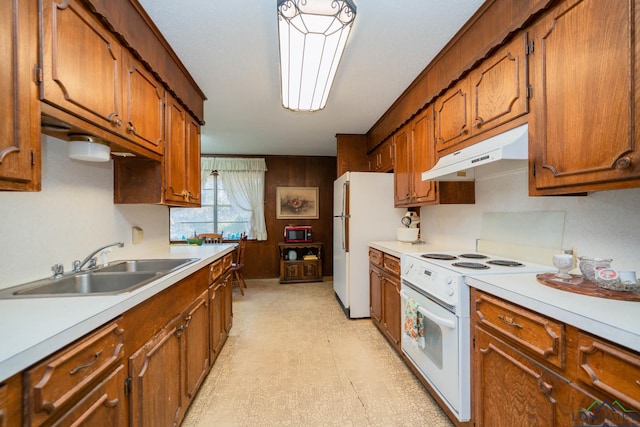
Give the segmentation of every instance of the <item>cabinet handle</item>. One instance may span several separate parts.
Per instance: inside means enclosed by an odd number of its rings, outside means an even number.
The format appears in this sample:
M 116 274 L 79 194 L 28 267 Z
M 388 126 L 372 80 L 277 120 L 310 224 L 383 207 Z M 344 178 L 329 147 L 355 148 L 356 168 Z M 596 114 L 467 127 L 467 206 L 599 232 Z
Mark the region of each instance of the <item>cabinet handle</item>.
M 629 157 L 622 157 L 616 161 L 616 168 L 620 169 L 624 169 L 629 167 L 631 165 L 631 161 Z
M 117 117 L 119 116 L 115 115 L 113 116 L 112 116 L 110 121 L 111 121 L 112 126 L 121 126 L 122 124 L 122 120 Z
M 467 125 L 466 124 L 461 127 L 461 135 L 465 135 L 469 133 L 468 132 Z
M 484 121 L 482 118 L 478 117 L 477 119 L 476 117 L 473 127 L 475 128 L 479 128 L 483 125 Z
M 136 130 L 134 125 L 133 124 L 129 124 L 129 125 L 127 129 L 128 132 L 134 134 L 136 133 Z
M 508 316 L 498 315 L 497 317 L 506 325 L 514 327 L 518 329 L 522 329 L 524 325 L 518 324 L 520 323 L 515 322 L 513 318 Z
M 541 392 L 547 396 L 550 396 L 553 390 L 553 387 L 549 384 L 545 382 L 541 379 L 538 379 L 539 387 Z
M 94 359 L 90 362 L 86 364 L 78 366 L 74 368 L 70 371 L 70 375 L 73 375 L 82 370 L 92 366 L 97 363 L 98 360 L 102 352 L 102 350 L 97 352 L 94 355 Z

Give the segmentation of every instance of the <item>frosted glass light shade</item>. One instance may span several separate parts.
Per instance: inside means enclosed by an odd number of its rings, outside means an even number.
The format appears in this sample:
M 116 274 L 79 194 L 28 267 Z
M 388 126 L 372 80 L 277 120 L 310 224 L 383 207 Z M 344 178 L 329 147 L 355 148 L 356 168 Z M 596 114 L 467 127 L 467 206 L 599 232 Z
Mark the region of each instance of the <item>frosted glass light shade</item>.
M 356 7 L 352 0 L 278 0 L 278 15 L 282 101 L 283 107 L 296 111 L 316 111 L 324 108 L 356 14 Z
M 69 157 L 76 160 L 96 162 L 105 162 L 110 160 L 110 147 L 102 142 L 100 139 L 92 136 L 84 135 L 74 135 L 70 137 L 70 141 L 68 146 L 69 152 Z

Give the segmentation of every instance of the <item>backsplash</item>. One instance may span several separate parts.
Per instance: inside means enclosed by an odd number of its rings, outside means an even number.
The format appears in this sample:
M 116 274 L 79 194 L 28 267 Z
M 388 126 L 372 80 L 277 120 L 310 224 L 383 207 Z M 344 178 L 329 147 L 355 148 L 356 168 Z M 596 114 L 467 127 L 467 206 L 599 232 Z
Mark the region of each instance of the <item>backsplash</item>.
M 138 256 L 158 245 L 166 245 L 168 241 L 168 208 L 164 206 L 144 205 L 114 205 L 113 200 L 113 161 L 102 163 L 91 163 L 72 160 L 68 158 L 66 142 L 52 137 L 42 136 L 42 192 L 0 192 L 0 279 L 0 289 L 52 275 L 50 267 L 56 263 L 63 263 L 65 271 L 69 271 L 73 260 L 82 259 L 98 247 L 122 240 L 126 244 L 123 249 L 115 248 L 109 255 L 109 260 Z M 144 231 L 144 238 L 141 244 L 132 245 L 132 226 L 140 226 Z
M 528 176 L 525 162 L 524 167 L 514 168 L 507 172 L 483 174 L 476 172 L 476 205 L 449 205 L 427 206 L 421 208 L 421 221 L 422 239 L 430 243 L 436 242 L 471 250 L 475 249 L 475 239 L 480 237 L 482 214 L 488 212 L 561 211 L 565 213 L 564 232 L 562 238 L 562 247 L 568 249 L 574 248 L 578 256 L 608 257 L 613 258 L 612 267 L 619 270 L 634 270 L 640 272 L 640 189 L 617 190 L 590 193 L 586 196 L 562 196 L 528 197 Z M 531 227 L 528 223 L 522 227 Z

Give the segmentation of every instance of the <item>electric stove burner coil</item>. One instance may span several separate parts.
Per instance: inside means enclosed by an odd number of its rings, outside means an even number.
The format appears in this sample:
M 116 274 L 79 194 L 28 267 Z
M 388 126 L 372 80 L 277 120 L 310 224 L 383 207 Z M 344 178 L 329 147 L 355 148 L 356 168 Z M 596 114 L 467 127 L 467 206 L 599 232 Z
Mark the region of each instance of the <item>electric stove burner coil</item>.
M 462 258 L 477 259 L 484 259 L 488 258 L 488 256 L 478 253 L 466 253 L 468 254 L 464 254 L 458 255 Z
M 471 262 L 457 262 L 450 265 L 454 266 L 464 268 L 480 270 L 481 269 L 489 269 L 490 267 L 484 264 Z
M 491 261 L 486 261 L 487 264 L 498 265 L 496 266 L 515 267 L 520 267 L 525 265 L 521 263 L 516 261 L 502 260 L 489 260 Z
M 452 255 L 435 253 L 427 253 L 429 254 L 425 254 L 421 255 L 421 257 L 429 259 L 446 260 L 453 260 L 457 259 L 457 257 Z

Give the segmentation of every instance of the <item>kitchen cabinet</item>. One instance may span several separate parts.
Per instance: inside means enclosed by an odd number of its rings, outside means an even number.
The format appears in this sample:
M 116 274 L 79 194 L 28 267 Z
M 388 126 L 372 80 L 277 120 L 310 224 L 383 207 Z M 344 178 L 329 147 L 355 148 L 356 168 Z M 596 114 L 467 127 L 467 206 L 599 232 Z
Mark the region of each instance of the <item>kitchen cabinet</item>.
M 368 156 L 369 171 L 374 172 L 380 172 L 384 173 L 392 171 L 394 169 L 393 152 L 393 144 L 391 139 L 388 139 L 379 146 L 370 154 Z
M 232 274 L 230 268 L 233 261 L 233 254 L 228 254 L 224 258 L 217 261 L 210 266 L 209 279 L 209 306 L 210 328 L 209 344 L 210 360 L 212 365 L 218 356 L 227 338 L 232 325 L 233 314 L 232 309 Z
M 193 119 L 175 98 L 167 92 L 165 110 L 165 133 L 166 137 L 164 158 L 162 162 L 155 161 L 148 159 L 126 158 L 118 158 L 114 160 L 114 202 L 123 204 L 132 203 L 147 203 L 186 207 L 200 207 L 200 127 L 197 121 Z
M 147 148 L 159 154 L 164 154 L 164 113 L 165 89 L 130 53 L 123 51 L 123 101 L 123 118 L 127 136 L 139 145 Z
M 124 331 L 117 319 L 102 328 L 34 366 L 24 373 L 24 382 L 26 401 L 26 418 L 25 425 L 36 426 L 54 423 L 61 425 L 68 425 L 70 420 L 84 419 L 91 420 L 112 420 L 114 425 L 124 425 L 126 421 L 126 409 L 124 391 L 124 368 L 123 363 Z M 100 421 L 97 425 L 107 425 L 104 421 Z
M 431 169 L 435 163 L 434 123 L 433 108 L 429 106 L 417 115 L 413 119 L 394 134 L 394 206 L 399 207 L 416 207 L 431 204 L 475 204 L 475 185 L 473 181 L 438 182 L 422 180 L 422 172 Z
M 635 187 L 639 186 L 640 170 L 640 130 L 637 125 L 640 121 L 638 57 L 638 40 L 640 36 L 637 15 L 640 4 L 637 0 L 565 0 L 551 10 L 530 28 L 530 36 L 534 49 L 529 59 L 532 79 L 532 116 L 529 126 L 530 143 L 529 195 L 551 195 Z
M 370 265 L 369 269 L 370 285 L 370 305 L 371 317 L 373 322 L 397 351 L 401 351 L 401 320 L 400 277 L 400 261 L 398 258 L 373 248 L 369 248 L 369 255 Z
M 184 321 L 184 341 L 185 355 L 184 359 L 185 367 L 185 383 L 184 387 L 185 391 L 185 400 L 188 402 L 195 397 L 197 391 L 204 380 L 210 368 L 209 353 L 209 293 L 206 289 L 192 304 L 185 312 Z
M 309 282 L 322 281 L 322 243 L 279 243 L 280 269 L 280 283 L 286 283 Z
M 529 106 L 528 99 L 527 56 L 527 34 L 517 36 L 482 62 L 435 101 L 435 119 L 436 149 L 439 157 L 476 143 L 480 138 L 473 138 L 505 124 L 527 113 Z M 503 128 L 499 131 L 507 130 Z
M 435 100 L 435 133 L 436 151 L 439 153 L 446 150 L 453 151 L 452 147 L 458 148 L 459 144 L 470 136 L 471 128 L 471 94 L 469 77 L 464 77 L 442 95 Z
M 33 64 L 37 62 L 37 7 L 33 1 L 25 0 L 14 0 L 3 4 L 3 12 L 0 18 L 0 48 L 4 56 L 0 64 L 0 91 L 3 95 L 0 99 L 0 159 L 0 190 L 40 191 L 41 186 L 40 111 L 37 96 L 37 87 L 33 81 Z
M 474 413 L 476 425 L 534 425 L 555 426 L 578 425 L 639 425 L 640 393 L 636 382 L 640 380 L 640 354 L 582 331 L 575 327 L 478 290 L 471 289 L 471 298 L 473 333 L 472 370 L 474 390 Z

